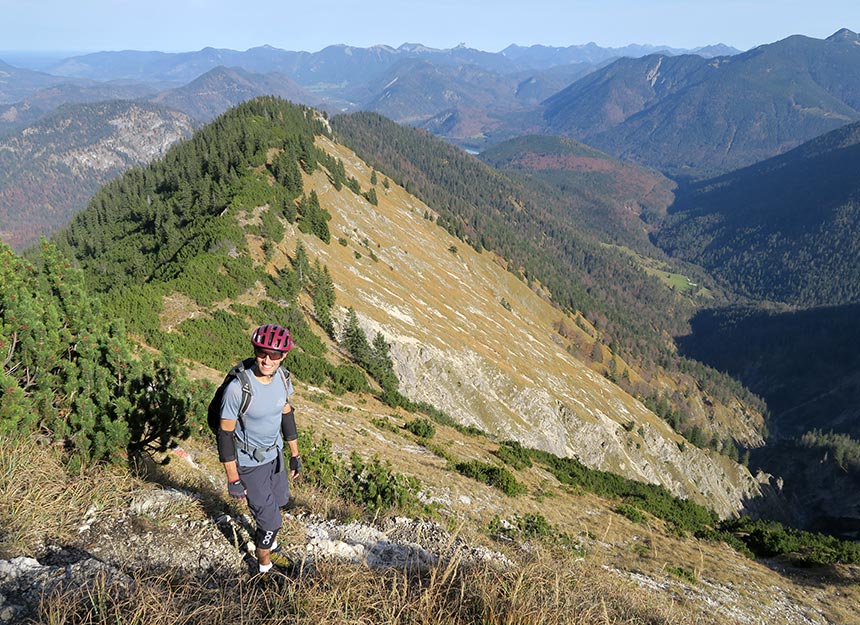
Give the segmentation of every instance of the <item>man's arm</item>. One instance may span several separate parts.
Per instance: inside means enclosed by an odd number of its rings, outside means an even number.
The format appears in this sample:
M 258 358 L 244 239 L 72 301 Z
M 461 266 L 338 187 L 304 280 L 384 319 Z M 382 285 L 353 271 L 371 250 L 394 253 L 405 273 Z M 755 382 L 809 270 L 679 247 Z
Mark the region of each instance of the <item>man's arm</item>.
M 234 433 L 237 421 L 230 419 L 221 419 L 218 437 L 219 456 L 221 457 L 225 471 L 228 484 L 228 490 L 232 496 L 236 497 L 239 489 L 233 485 L 240 481 L 237 465 L 236 458 Z M 229 487 L 234 486 L 233 490 Z
M 295 422 L 294 410 L 290 403 L 286 403 L 282 412 L 282 422 L 281 427 L 284 440 L 290 451 L 290 465 L 291 473 L 290 477 L 295 478 L 301 471 L 301 463 L 299 455 L 297 428 Z

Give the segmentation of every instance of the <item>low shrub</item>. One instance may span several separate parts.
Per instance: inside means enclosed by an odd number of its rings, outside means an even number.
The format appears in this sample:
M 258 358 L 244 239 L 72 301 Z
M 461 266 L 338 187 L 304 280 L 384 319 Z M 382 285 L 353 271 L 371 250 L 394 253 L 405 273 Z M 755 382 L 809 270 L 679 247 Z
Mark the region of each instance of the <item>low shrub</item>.
M 646 522 L 646 518 L 642 511 L 631 505 L 624 503 L 620 503 L 614 509 L 614 511 L 619 514 L 636 523 L 643 524 Z
M 502 467 L 476 460 L 456 463 L 454 468 L 460 473 L 475 480 L 497 488 L 509 496 L 516 496 L 526 492 L 525 486 L 518 482 L 508 470 Z
M 745 517 L 723 521 L 717 526 L 723 535 L 727 534 L 740 541 L 757 557 L 768 557 L 783 556 L 788 557 L 795 563 L 802 566 L 824 566 L 834 564 L 860 564 L 860 543 L 842 540 L 832 536 L 786 527 L 776 521 L 756 520 Z
M 521 470 L 532 466 L 532 462 L 527 450 L 518 442 L 514 441 L 504 441 L 497 450 L 493 452 L 498 458 L 516 470 Z
M 405 424 L 404 428 L 419 438 L 426 439 L 432 438 L 436 433 L 436 429 L 432 422 L 425 418 L 418 418 Z
M 314 486 L 337 495 L 349 501 L 365 508 L 371 513 L 382 510 L 395 509 L 410 511 L 429 512 L 428 508 L 421 503 L 418 495 L 421 485 L 418 479 L 392 471 L 389 463 L 383 461 L 375 456 L 366 461 L 353 451 L 348 460 L 332 453 L 331 442 L 325 437 L 318 443 L 314 443 L 310 432 L 301 432 L 299 445 L 303 450 L 302 455 L 306 470 L 305 474 Z

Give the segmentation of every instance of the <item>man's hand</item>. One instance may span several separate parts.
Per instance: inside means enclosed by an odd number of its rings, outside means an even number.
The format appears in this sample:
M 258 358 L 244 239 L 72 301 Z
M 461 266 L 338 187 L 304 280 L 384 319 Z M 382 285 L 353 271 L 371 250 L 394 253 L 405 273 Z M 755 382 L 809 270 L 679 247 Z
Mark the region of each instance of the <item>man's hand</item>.
M 291 478 L 295 478 L 301 473 L 302 465 L 300 456 L 296 455 L 297 456 L 291 456 L 289 460 L 289 467 L 291 471 Z
M 240 480 L 237 480 L 232 482 L 228 482 L 228 493 L 232 498 L 237 499 L 245 499 L 246 495 L 246 491 Z

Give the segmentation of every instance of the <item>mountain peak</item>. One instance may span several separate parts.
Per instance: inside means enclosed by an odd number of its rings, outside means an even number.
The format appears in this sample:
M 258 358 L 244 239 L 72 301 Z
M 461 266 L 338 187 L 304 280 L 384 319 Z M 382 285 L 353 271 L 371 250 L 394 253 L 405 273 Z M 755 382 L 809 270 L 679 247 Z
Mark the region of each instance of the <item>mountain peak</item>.
M 860 44 L 860 35 L 846 28 L 842 28 L 826 39 L 826 41 L 832 42 L 843 41 L 847 41 Z

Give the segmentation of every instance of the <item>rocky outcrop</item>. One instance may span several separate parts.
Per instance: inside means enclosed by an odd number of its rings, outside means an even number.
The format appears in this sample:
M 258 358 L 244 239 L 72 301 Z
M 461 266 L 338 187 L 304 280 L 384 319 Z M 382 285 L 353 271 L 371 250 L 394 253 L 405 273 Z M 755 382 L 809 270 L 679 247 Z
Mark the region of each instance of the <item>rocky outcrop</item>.
M 562 457 L 574 457 L 590 467 L 612 472 L 637 480 L 661 485 L 677 496 L 692 499 L 714 510 L 723 517 L 734 515 L 744 508 L 748 500 L 762 500 L 761 485 L 746 468 L 721 455 L 700 449 L 690 444 L 636 400 L 567 354 L 557 350 L 552 368 L 538 369 L 536 358 L 509 356 L 503 359 L 511 370 L 502 369 L 470 349 L 436 349 L 407 337 L 397 336 L 390 325 L 382 332 L 392 344 L 391 352 L 404 394 L 415 400 L 432 404 L 466 425 L 474 425 L 504 440 L 516 440 L 525 446 L 545 450 Z
M 71 105 L 0 141 L 0 236 L 15 249 L 20 249 L 66 224 L 74 214 L 83 209 L 100 186 L 116 175 L 132 167 L 145 164 L 163 155 L 172 144 L 191 135 L 195 123 L 187 115 L 155 105 L 122 101 Z

